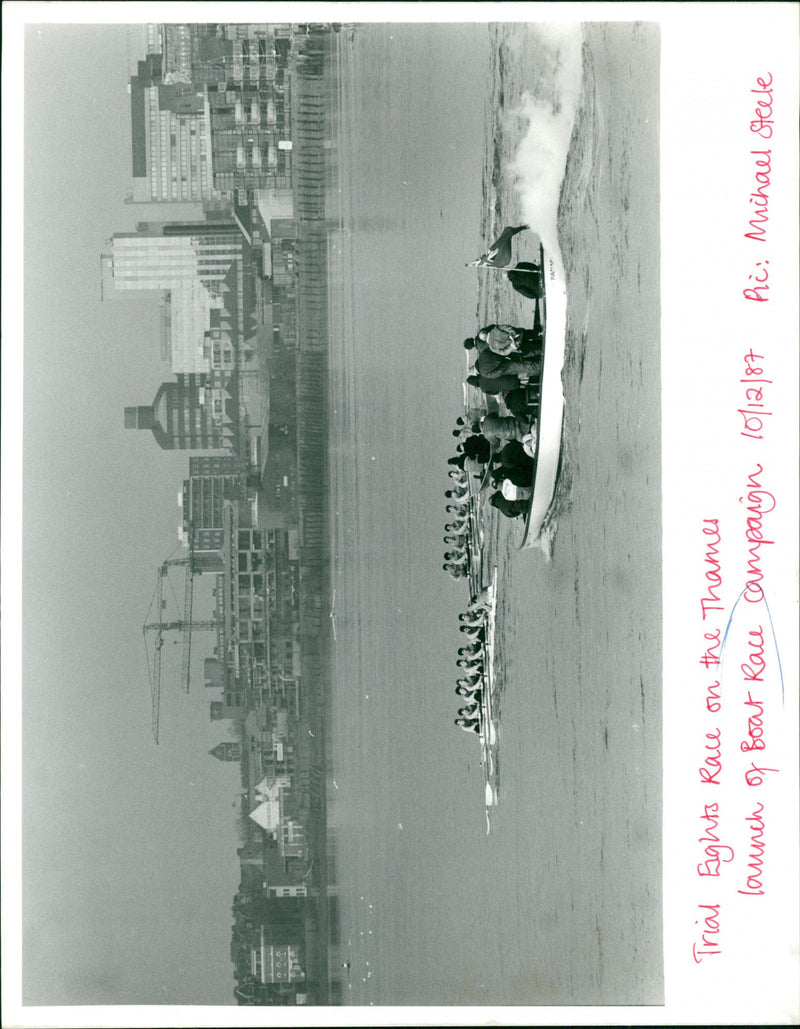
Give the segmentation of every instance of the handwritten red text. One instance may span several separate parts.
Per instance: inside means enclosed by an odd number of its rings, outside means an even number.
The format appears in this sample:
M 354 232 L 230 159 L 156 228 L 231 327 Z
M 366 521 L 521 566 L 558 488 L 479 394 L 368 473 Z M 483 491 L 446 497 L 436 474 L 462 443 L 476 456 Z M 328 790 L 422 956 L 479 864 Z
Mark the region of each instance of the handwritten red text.
M 693 942 L 692 951 L 694 962 L 700 965 L 705 957 L 721 954 L 721 946 L 717 939 L 720 932 L 720 922 L 719 917 L 720 905 L 703 905 L 697 905 L 701 918 L 695 921 L 695 925 L 700 925 L 700 941 Z
M 750 852 L 748 856 L 750 860 L 747 866 L 750 872 L 746 879 L 746 889 L 738 889 L 739 894 L 755 896 L 763 896 L 765 892 L 763 881 L 763 858 L 765 849 L 764 834 L 764 807 L 763 803 L 758 803 L 752 814 L 745 819 L 750 833 Z
M 711 611 L 721 611 L 725 608 L 720 602 L 720 590 L 722 582 L 721 566 L 718 557 L 721 536 L 719 532 L 719 524 L 717 519 L 704 519 L 702 532 L 708 539 L 706 540 L 705 563 L 706 594 L 700 600 L 702 614 L 704 622 Z
M 718 728 L 713 731 L 706 734 L 706 741 L 705 749 L 707 753 L 702 767 L 697 770 L 702 784 L 720 785 L 720 776 L 722 771 L 721 750 L 721 732 Z
M 772 385 L 772 380 L 765 377 L 765 370 L 763 365 L 764 355 L 755 354 L 751 349 L 744 357 L 744 376 L 739 381 L 744 385 L 745 405 L 737 411 L 743 417 L 743 427 L 740 434 L 746 437 L 762 441 L 765 424 L 764 419 L 772 415 L 771 411 L 766 411 L 765 394 L 765 386 Z
M 744 597 L 750 603 L 759 603 L 763 597 L 761 582 L 764 576 L 761 566 L 762 557 L 760 551 L 761 546 L 773 545 L 775 541 L 765 538 L 763 530 L 763 517 L 775 510 L 776 502 L 774 495 L 763 487 L 760 477 L 765 469 L 758 463 L 755 471 L 748 476 L 747 493 L 739 498 L 739 502 L 745 505 L 748 512 L 746 523 L 746 539 L 749 546 L 748 552 L 750 556 L 747 565 L 747 579 L 744 591 Z
M 758 97 L 754 114 L 754 118 L 750 123 L 750 131 L 765 139 L 773 138 L 773 92 L 771 88 L 773 81 L 773 76 L 769 73 L 765 78 L 756 79 L 757 88 L 750 91 L 754 95 Z
M 734 851 L 732 847 L 721 843 L 721 839 L 717 832 L 719 824 L 719 803 L 706 804 L 700 820 L 704 823 L 702 836 L 698 838 L 698 842 L 703 846 L 704 859 L 695 867 L 699 877 L 719 877 L 721 865 L 732 861 L 734 857 Z

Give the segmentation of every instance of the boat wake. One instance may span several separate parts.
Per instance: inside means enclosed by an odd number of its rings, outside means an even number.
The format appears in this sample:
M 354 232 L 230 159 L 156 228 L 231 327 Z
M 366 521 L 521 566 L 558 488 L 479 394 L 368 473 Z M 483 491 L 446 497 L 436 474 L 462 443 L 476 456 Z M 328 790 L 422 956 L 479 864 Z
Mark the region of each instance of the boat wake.
M 509 167 L 513 180 L 513 187 L 519 197 L 524 221 L 535 226 L 549 261 L 547 334 L 549 363 L 545 370 L 547 381 L 542 384 L 543 404 L 563 406 L 562 360 L 556 359 L 556 354 L 567 350 L 567 284 L 565 266 L 558 235 L 558 214 L 562 188 L 565 180 L 572 136 L 581 97 L 583 73 L 583 48 L 582 31 L 578 26 L 536 26 L 537 47 L 554 70 L 552 90 L 540 95 L 524 93 L 516 115 L 528 124 Z M 552 505 L 547 512 L 540 512 L 525 545 L 542 550 L 548 560 L 552 557 L 557 521 Z M 549 440 L 550 447 L 557 454 L 562 427 L 554 412 L 551 423 L 554 438 Z
M 540 26 L 536 27 L 537 47 L 541 49 L 541 60 L 548 60 L 556 70 L 554 80 L 546 95 L 537 96 L 526 92 L 516 113 L 528 125 L 510 166 L 514 189 L 519 195 L 524 218 L 527 224 L 535 226 L 545 248 L 563 273 L 563 265 L 558 236 L 557 223 L 560 194 L 565 175 L 571 139 L 581 94 L 583 68 L 581 28 L 574 26 Z

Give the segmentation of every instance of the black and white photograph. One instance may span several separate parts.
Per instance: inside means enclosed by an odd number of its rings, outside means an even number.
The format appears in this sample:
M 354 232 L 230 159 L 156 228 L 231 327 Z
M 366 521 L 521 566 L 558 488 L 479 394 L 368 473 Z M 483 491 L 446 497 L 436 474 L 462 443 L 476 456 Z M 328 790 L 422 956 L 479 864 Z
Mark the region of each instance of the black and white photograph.
M 20 555 L 18 1002 L 15 1025 L 64 1024 L 44 1009 L 154 1007 L 166 1025 L 180 1008 L 216 1008 L 217 1024 L 242 1024 L 240 1008 L 316 1007 L 321 1018 L 380 1025 L 391 1009 L 428 1008 L 430 1022 L 459 1006 L 468 1025 L 503 1007 L 534 1025 L 537 1009 L 643 1009 L 637 1020 L 663 1020 L 667 1001 L 664 779 L 681 744 L 665 750 L 664 676 L 665 440 L 679 396 L 661 382 L 676 341 L 663 339 L 664 306 L 682 302 L 662 288 L 662 27 L 657 4 L 627 5 L 622 17 L 602 5 L 246 5 L 12 4 L 22 42 L 21 222 Z M 702 895 L 685 951 L 722 959 L 719 897 Z M 761 665 L 780 669 L 780 703 L 793 710 L 793 643 L 775 622 Z M 750 687 L 747 749 L 762 750 L 773 707 Z M 762 865 L 744 881 L 737 846 L 726 889 L 762 899 Z M 701 829 L 714 842 L 710 877 L 730 859 L 707 804 Z M 723 580 L 716 548 L 697 572 L 716 602 Z M 764 190 L 746 212 L 763 259 Z M 700 748 L 709 802 L 722 764 L 718 729 L 716 766 Z M 757 90 L 763 126 L 772 93 L 764 68 Z M 751 473 L 748 496 L 763 498 L 768 487 Z

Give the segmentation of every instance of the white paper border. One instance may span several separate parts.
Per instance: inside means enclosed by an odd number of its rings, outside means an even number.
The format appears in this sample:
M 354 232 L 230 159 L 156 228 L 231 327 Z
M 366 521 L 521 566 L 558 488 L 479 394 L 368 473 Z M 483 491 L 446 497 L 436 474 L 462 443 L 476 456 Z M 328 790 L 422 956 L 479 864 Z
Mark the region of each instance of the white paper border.
M 798 1019 L 798 923 L 796 814 L 781 827 L 779 842 L 789 856 L 782 921 L 771 927 L 746 967 L 731 969 L 712 988 L 685 975 L 685 928 L 673 919 L 685 886 L 686 830 L 686 750 L 696 738 L 702 720 L 687 726 L 684 696 L 676 687 L 695 655 L 694 638 L 686 648 L 678 643 L 690 624 L 685 612 L 686 578 L 675 557 L 691 552 L 690 526 L 707 510 L 703 458 L 712 465 L 726 460 L 725 445 L 715 454 L 697 440 L 715 438 L 718 410 L 694 377 L 687 388 L 686 359 L 709 374 L 695 347 L 688 355 L 681 339 L 721 335 L 732 312 L 709 311 L 709 298 L 724 293 L 735 255 L 724 255 L 701 231 L 711 218 L 738 219 L 737 198 L 727 192 L 731 171 L 725 154 L 737 147 L 747 149 L 741 126 L 730 121 L 735 95 L 768 65 L 782 71 L 781 174 L 771 193 L 773 250 L 783 264 L 775 305 L 786 339 L 785 363 L 781 360 L 781 417 L 775 457 L 782 493 L 780 523 L 784 572 L 774 586 L 786 682 L 787 768 L 782 804 L 797 812 L 797 337 L 797 219 L 798 10 L 795 4 L 431 4 L 225 4 L 225 20 L 448 21 L 479 20 L 582 21 L 658 20 L 661 24 L 662 332 L 664 503 L 664 842 L 666 1005 L 662 1008 L 311 1008 L 306 1010 L 223 1007 L 21 1008 L 19 1003 L 20 875 L 19 841 L 21 820 L 19 791 L 21 514 L 21 310 L 3 310 L 2 672 L 3 689 L 3 995 L 5 1026 L 352 1024 L 593 1024 L 790 1023 Z M 179 20 L 209 20 L 216 4 L 6 3 L 3 12 L 3 283 L 5 298 L 22 296 L 22 40 L 25 23 Z M 691 410 L 691 430 L 680 424 Z

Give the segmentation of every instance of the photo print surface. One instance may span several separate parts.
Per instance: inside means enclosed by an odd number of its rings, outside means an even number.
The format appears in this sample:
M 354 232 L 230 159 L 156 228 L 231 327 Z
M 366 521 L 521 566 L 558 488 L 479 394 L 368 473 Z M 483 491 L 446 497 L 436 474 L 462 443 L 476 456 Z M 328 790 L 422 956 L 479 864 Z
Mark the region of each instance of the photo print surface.
M 144 25 L 28 24 L 25 33 L 25 257 L 22 996 L 24 1005 L 657 1005 L 663 1003 L 660 221 L 659 178 L 660 27 L 654 22 L 252 23 L 194 22 Z

